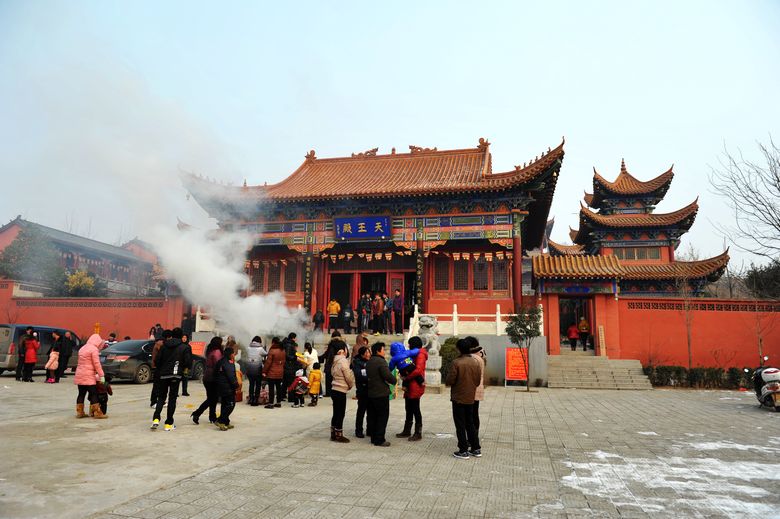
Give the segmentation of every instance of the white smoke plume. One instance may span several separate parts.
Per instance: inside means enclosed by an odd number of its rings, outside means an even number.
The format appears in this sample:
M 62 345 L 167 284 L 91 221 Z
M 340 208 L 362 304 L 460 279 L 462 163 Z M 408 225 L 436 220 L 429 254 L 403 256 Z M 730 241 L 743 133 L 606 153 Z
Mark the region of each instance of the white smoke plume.
M 77 219 L 95 222 L 94 230 L 104 234 L 122 230 L 150 243 L 158 254 L 168 277 L 175 281 L 190 302 L 207 307 L 220 323 L 220 330 L 234 335 L 241 343 L 248 343 L 251 336 L 302 332 L 302 312 L 288 310 L 281 293 L 243 298 L 239 292 L 249 284 L 244 271 L 244 258 L 252 237 L 238 233 L 224 234 L 214 233 L 215 224 L 186 193 L 180 179 L 181 170 L 193 171 L 224 179 L 241 178 L 221 143 L 177 105 L 151 93 L 147 85 L 135 75 L 112 64 L 91 68 L 71 67 L 46 76 L 19 71 L 20 83 L 25 85 L 19 92 L 20 111 L 44 133 L 41 146 L 19 157 L 13 165 L 14 172 L 30 180 L 21 189 L 32 190 L 54 210 L 67 214 L 72 209 Z M 176 228 L 177 218 L 192 224 L 192 229 L 180 231 Z

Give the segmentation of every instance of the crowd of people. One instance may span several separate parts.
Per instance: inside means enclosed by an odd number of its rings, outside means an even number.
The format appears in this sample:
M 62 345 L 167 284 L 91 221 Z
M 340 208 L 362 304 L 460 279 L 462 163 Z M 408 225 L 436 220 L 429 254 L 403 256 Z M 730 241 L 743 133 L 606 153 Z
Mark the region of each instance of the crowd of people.
M 390 363 L 386 358 L 386 344 L 379 342 L 370 345 L 366 332 L 357 336 L 354 346 L 350 349 L 338 331 L 334 331 L 325 351 L 320 355 L 308 341 L 300 352 L 296 333 L 291 333 L 283 338 L 273 337 L 267 349 L 260 336 L 253 337 L 240 359 L 240 348 L 233 337 L 213 337 L 205 350 L 205 367 L 203 380 L 206 398 L 189 416 L 196 426 L 207 411 L 209 422 L 224 432 L 234 428 L 230 418 L 238 401 L 243 400 L 243 377 L 248 379 L 247 405 L 278 409 L 287 401 L 292 408 L 310 407 L 317 406 L 322 396 L 331 400 L 330 440 L 339 443 L 350 443 L 344 432 L 344 422 L 348 409 L 350 390 L 355 390 L 355 438 L 367 438 L 376 447 L 390 447 L 386 434 L 391 402 L 399 390 L 403 393 L 405 416 L 403 429 L 394 437 L 414 441 L 422 440 L 423 420 L 420 402 L 426 391 L 425 374 L 428 354 L 420 337 L 410 337 L 407 348 L 400 341 L 390 344 Z M 459 448 L 453 455 L 460 459 L 482 456 L 479 438 L 479 403 L 484 397 L 484 355 L 476 337 L 467 337 L 457 341 L 458 356 L 451 365 L 445 382 L 451 387 L 452 414 Z M 186 384 L 192 364 L 192 349 L 182 327 L 150 333 L 155 342 L 152 351 L 153 376 L 150 403 L 153 410 L 151 430 L 160 428 L 164 407 L 166 411 L 163 431 L 175 431 L 175 414 L 180 385 Z M 99 351 L 107 342 L 94 333 L 78 351 L 78 361 L 74 381 L 77 386 L 76 418 L 106 419 L 108 398 L 113 391 L 99 361 Z M 28 330 L 30 335 L 25 337 L 25 364 L 29 364 L 27 351 L 36 351 L 34 331 Z M 66 356 L 66 338 L 57 335 L 60 359 Z M 50 367 L 52 377 L 60 378 L 57 366 Z M 88 414 L 85 407 L 86 397 L 90 403 Z M 188 396 L 185 385 L 182 394 Z
M 387 292 L 364 293 L 354 307 L 349 302 L 342 306 L 335 298 L 331 298 L 326 307 L 327 317 L 320 309 L 315 313 L 312 320 L 315 330 L 323 331 L 327 321 L 327 332 L 343 330 L 345 334 L 350 334 L 354 328 L 358 334 L 367 333 L 372 333 L 373 335 L 390 334 L 402 335 L 403 331 L 404 301 L 400 290 L 396 289 L 391 297 Z

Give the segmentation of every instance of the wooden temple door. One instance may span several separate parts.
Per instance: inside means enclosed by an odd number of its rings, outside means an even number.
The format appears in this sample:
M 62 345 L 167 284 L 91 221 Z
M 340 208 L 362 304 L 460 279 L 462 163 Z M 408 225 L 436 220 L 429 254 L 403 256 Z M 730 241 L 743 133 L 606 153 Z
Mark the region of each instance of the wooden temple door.
M 405 276 L 403 272 L 390 272 L 388 275 L 388 297 L 393 299 L 396 289 L 400 290 L 402 298 L 404 297 L 404 278 Z M 395 324 L 396 310 L 394 307 L 391 318 L 393 322 L 394 329 L 399 329 L 403 330 L 403 324 L 399 327 Z M 401 323 L 403 323 L 404 316 L 403 306 L 401 309 Z

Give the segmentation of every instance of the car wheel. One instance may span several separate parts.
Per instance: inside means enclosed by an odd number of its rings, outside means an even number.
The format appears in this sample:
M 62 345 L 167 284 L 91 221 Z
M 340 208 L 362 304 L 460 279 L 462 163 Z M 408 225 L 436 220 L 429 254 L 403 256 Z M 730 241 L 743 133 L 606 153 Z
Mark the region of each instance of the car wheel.
M 148 364 L 140 364 L 136 370 L 134 378 L 135 383 L 143 384 L 147 383 L 151 380 L 152 376 L 151 369 Z
M 193 365 L 191 372 L 191 379 L 196 380 L 202 380 L 204 375 L 205 368 L 203 362 L 198 362 Z

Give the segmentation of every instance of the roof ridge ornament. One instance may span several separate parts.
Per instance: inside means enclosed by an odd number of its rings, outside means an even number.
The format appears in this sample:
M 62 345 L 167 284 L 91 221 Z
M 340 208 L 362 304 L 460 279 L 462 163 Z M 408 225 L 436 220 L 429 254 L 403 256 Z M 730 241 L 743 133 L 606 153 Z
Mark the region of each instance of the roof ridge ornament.
M 426 148 L 418 146 L 413 145 L 409 145 L 410 152 L 413 154 L 417 153 L 434 152 L 438 151 L 436 147 L 430 148 Z
M 352 153 L 351 156 L 352 158 L 365 157 L 377 157 L 378 147 L 375 147 L 375 148 L 364 151 L 366 152 L 356 153 Z
M 477 148 L 481 151 L 485 151 L 489 148 L 490 144 L 489 140 L 486 138 L 480 137 L 479 139 Z
M 623 174 L 628 174 L 624 158 L 621 158 L 621 166 L 620 173 Z
M 316 154 L 315 150 L 311 149 L 305 156 L 306 160 L 309 161 L 316 160 Z

